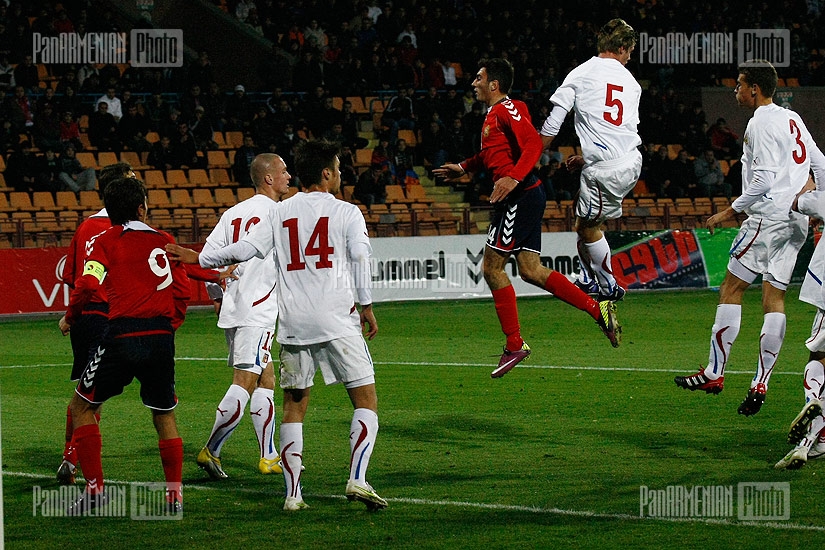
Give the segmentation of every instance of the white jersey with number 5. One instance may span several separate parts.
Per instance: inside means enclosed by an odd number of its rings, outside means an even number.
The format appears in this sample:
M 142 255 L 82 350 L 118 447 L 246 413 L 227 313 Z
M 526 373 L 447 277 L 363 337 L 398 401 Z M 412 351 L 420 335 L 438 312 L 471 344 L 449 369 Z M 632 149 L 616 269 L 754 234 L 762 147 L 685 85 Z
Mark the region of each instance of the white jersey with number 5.
M 253 326 L 274 329 L 278 315 L 277 291 L 276 287 L 277 271 L 273 255 L 269 254 L 264 258 L 254 257 L 239 265 L 233 274 L 238 275 L 238 280 L 227 279 L 220 312 L 218 326 L 222 328 L 232 328 L 242 326 Z M 257 194 L 237 204 L 224 212 L 216 226 L 207 238 L 204 250 L 219 249 L 236 242 L 244 236 L 256 225 L 268 219 L 277 208 L 277 203 L 263 195 Z
M 580 139 L 584 161 L 588 164 L 601 161 L 622 158 L 642 143 L 637 132 L 641 87 L 632 75 L 620 61 L 610 58 L 594 57 L 571 70 L 549 101 L 569 111 L 575 108 L 575 130 Z
M 355 243 L 369 243 L 365 221 L 357 206 L 337 199 L 333 195 L 323 192 L 299 193 L 277 206 L 268 231 L 262 227 L 251 232 L 245 239 L 264 255 L 274 247 L 277 261 L 280 287 L 278 293 L 280 315 L 277 338 L 280 344 L 309 345 L 361 334 L 360 317 L 355 305 L 353 270 L 350 251 Z
M 821 166 L 823 156 L 798 113 L 775 104 L 758 107 L 746 126 L 742 158 L 742 176 L 743 192 L 747 188 L 757 171 L 767 171 L 775 174 L 770 191 L 743 210 L 749 215 L 771 219 L 787 219 L 789 210 L 794 197 L 807 181 L 812 160 L 816 165 L 815 170 Z

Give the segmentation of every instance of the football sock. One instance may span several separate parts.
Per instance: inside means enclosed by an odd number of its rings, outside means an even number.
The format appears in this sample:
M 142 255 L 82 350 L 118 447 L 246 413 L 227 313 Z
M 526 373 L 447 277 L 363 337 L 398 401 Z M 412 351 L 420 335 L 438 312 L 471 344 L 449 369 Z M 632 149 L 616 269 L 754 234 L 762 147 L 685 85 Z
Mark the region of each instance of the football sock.
M 78 459 L 83 466 L 83 473 L 86 480 L 86 492 L 93 495 L 103 492 L 104 485 L 101 456 L 102 442 L 101 435 L 97 424 L 90 424 L 78 427 L 74 431 L 74 437 L 76 445 L 76 450 Z
M 222 446 L 240 422 L 242 418 L 246 405 L 250 398 L 249 394 L 243 387 L 233 384 L 229 388 L 219 405 L 216 411 L 216 417 L 214 425 L 206 446 L 214 456 L 219 457 Z
M 158 445 L 167 488 L 167 500 L 172 503 L 175 499 L 182 503 L 182 479 L 183 447 L 182 438 L 178 438 L 159 440 Z
M 276 447 L 274 443 L 274 430 L 276 422 L 276 416 L 274 404 L 274 390 L 258 387 L 253 392 L 250 401 L 250 414 L 258 441 L 261 454 L 261 458 L 272 459 L 278 455 Z
M 512 285 L 492 291 L 496 312 L 499 319 L 502 330 L 506 337 L 506 349 L 510 351 L 515 351 L 521 349 L 523 344 L 523 340 L 520 333 L 516 295 Z
M 592 243 L 585 243 L 584 245 L 588 253 L 589 261 L 589 266 L 603 293 L 608 294 L 613 291 L 617 284 L 612 272 L 611 255 L 611 251 L 608 242 L 603 234 L 601 239 Z
M 805 446 L 810 450 L 817 442 L 819 438 L 821 430 L 825 427 L 825 416 L 821 415 L 821 414 L 812 420 L 806 435 L 797 446 Z
M 569 281 L 567 277 L 556 271 L 552 271 L 545 282 L 544 289 L 551 293 L 557 298 L 591 315 L 597 322 L 601 315 L 598 303 L 586 294 L 574 284 Z
M 825 367 L 819 360 L 811 360 L 806 366 L 804 371 L 803 384 L 805 396 L 805 402 L 807 403 L 813 399 L 819 399 L 825 382 Z
M 786 323 L 786 317 L 784 313 L 772 312 L 764 315 L 764 319 L 760 337 L 760 354 L 756 374 L 751 383 L 751 387 L 755 387 L 758 383 L 762 383 L 767 388 L 773 368 L 780 352 L 785 335 Z
M 590 263 L 589 252 L 583 240 L 579 239 L 577 241 L 577 250 L 579 255 L 580 265 L 580 271 L 578 277 L 578 281 L 584 285 L 588 285 L 592 281 L 597 281 L 590 268 Z
M 73 424 L 71 411 L 71 407 L 68 405 L 66 413 L 65 442 L 63 455 L 63 459 L 76 467 L 78 462 L 77 459 L 75 445 L 73 439 Z
M 350 439 L 351 450 L 350 479 L 362 481 L 366 479 L 366 473 L 375 442 L 378 430 L 378 416 L 374 411 L 364 408 L 359 408 L 354 411 L 351 424 Z
M 282 423 L 280 427 L 280 440 L 281 456 L 287 497 L 293 497 L 298 499 L 302 499 L 300 480 L 302 469 L 303 435 L 302 430 L 302 423 Z
M 741 304 L 718 304 L 711 336 L 708 364 L 703 373 L 710 379 L 714 380 L 724 375 L 724 371 L 731 348 L 740 330 L 741 316 Z

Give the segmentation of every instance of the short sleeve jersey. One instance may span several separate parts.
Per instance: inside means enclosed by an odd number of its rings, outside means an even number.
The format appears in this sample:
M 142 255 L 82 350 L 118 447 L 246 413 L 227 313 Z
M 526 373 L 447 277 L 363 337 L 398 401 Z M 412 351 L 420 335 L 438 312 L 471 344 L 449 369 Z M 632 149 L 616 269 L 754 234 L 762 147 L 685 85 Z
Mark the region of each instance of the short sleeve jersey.
M 105 276 L 102 283 L 106 291 L 109 303 L 109 319 L 166 317 L 173 321 L 176 317 L 174 279 L 186 280 L 186 274 L 182 264 L 169 262 L 164 246 L 174 241 L 171 237 L 140 222 L 133 221 L 112 227 L 93 239 L 86 262 L 83 279 L 87 278 L 91 263 L 103 265 Z
M 280 287 L 278 292 L 279 318 L 277 341 L 282 344 L 308 345 L 361 334 L 360 319 L 355 303 L 353 271 L 350 259 L 352 247 L 357 243 L 369 243 L 365 221 L 360 211 L 355 205 L 337 199 L 329 193 L 310 192 L 298 194 L 274 207 L 269 224 L 259 224 L 244 239 L 255 246 L 259 253 L 266 255 L 274 248 L 276 255 Z
M 581 143 L 583 157 L 586 164 L 622 158 L 642 143 L 637 131 L 639 120 L 639 103 L 641 95 L 641 87 L 624 65 L 616 59 L 594 57 L 573 69 L 549 100 L 569 111 L 575 109 L 575 129 Z
M 770 191 L 744 210 L 748 215 L 777 220 L 788 219 L 788 213 L 795 194 L 803 187 L 808 178 L 811 162 L 810 151 L 817 147 L 810 133 L 799 115 L 792 110 L 783 108 L 775 104 L 757 107 L 747 125 L 744 137 L 742 160 L 742 184 L 745 191 L 757 171 L 769 171 L 775 174 Z
M 811 304 L 820 309 L 825 309 L 825 287 L 822 286 L 825 279 L 825 239 L 820 239 L 813 253 L 800 290 L 799 299 L 804 302 Z M 801 195 L 798 202 L 798 211 L 804 214 L 819 219 L 825 218 L 825 191 L 817 191 Z
M 239 265 L 234 274 L 238 276 L 238 280 L 227 279 L 218 324 L 222 328 L 230 328 L 242 326 L 255 326 L 265 328 L 274 328 L 278 314 L 277 294 L 276 290 L 277 272 L 273 253 L 269 253 L 265 258 L 254 257 Z M 228 209 L 221 217 L 218 223 L 206 240 L 207 247 L 221 248 L 238 241 L 256 225 L 266 221 L 277 205 L 273 200 L 263 195 L 258 194 Z
M 73 288 L 77 278 L 81 276 L 89 245 L 91 239 L 112 226 L 105 208 L 85 220 L 79 225 L 70 243 L 62 276 L 63 282 Z M 106 297 L 104 289 L 100 286 L 94 293 L 90 301 L 99 303 L 106 302 Z

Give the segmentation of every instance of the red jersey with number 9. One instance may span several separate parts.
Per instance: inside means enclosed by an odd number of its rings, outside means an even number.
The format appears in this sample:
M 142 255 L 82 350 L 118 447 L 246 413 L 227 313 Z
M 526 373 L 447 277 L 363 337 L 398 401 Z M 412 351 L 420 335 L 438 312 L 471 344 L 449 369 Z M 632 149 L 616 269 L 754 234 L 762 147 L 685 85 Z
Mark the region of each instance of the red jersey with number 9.
M 175 298 L 184 288 L 178 283 L 189 280 L 181 263 L 168 261 L 164 246 L 175 241 L 171 237 L 140 222 L 132 221 L 122 225 L 113 226 L 92 240 L 82 276 L 76 281 L 79 292 L 90 293 L 101 283 L 104 287 L 109 303 L 109 319 L 166 317 L 174 321 L 176 317 Z

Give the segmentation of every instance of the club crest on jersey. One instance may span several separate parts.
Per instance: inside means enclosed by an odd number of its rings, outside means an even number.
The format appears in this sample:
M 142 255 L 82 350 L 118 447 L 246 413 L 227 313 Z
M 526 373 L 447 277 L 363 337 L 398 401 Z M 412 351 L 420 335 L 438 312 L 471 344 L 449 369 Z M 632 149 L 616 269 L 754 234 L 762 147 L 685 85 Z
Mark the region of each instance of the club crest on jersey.
M 491 127 L 490 125 L 486 125 L 483 130 L 483 137 L 488 137 L 490 132 Z
M 516 107 L 511 100 L 507 99 L 502 104 L 506 109 L 510 115 L 515 121 L 521 121 L 521 116 Z

